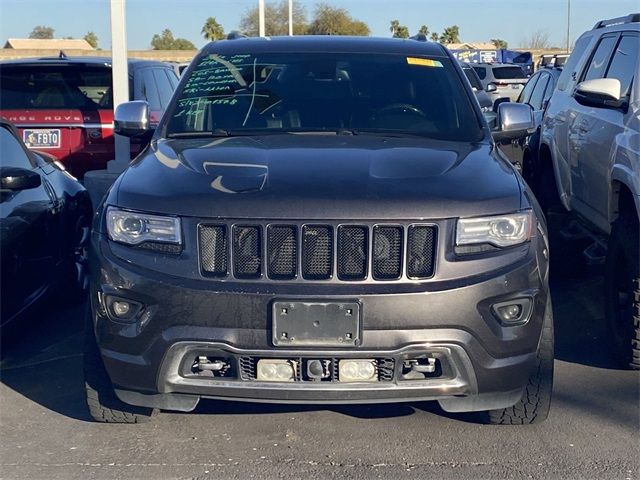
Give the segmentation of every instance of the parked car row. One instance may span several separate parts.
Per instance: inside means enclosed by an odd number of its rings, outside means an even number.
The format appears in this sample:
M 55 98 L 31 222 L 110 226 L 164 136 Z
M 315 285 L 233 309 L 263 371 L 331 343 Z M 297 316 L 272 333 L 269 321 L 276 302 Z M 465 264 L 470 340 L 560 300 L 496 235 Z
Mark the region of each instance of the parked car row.
M 102 57 L 68 57 L 61 52 L 60 56 L 6 61 L 0 62 L 0 116 L 15 125 L 28 148 L 44 151 L 54 156 L 77 178 L 82 178 L 87 171 L 106 168 L 106 162 L 114 158 L 112 76 L 110 59 Z M 145 100 L 150 105 L 150 122 L 157 124 L 178 83 L 178 78 L 170 65 L 160 62 L 141 60 L 129 60 L 130 100 Z M 137 155 L 145 145 L 145 141 L 139 139 L 131 143 L 131 155 Z

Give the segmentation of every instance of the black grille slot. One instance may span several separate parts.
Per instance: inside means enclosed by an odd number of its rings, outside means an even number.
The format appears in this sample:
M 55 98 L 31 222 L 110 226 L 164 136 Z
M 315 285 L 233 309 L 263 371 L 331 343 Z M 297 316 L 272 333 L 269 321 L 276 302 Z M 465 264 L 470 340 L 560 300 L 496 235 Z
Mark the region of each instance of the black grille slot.
M 368 242 L 368 232 L 367 227 L 357 226 L 343 226 L 338 228 L 338 277 L 342 280 L 361 280 L 366 278 L 367 274 Z
M 435 227 L 429 226 L 410 226 L 408 233 L 407 262 L 407 275 L 412 278 L 427 278 L 432 276 L 434 272 L 436 234 Z
M 226 276 L 228 271 L 227 262 L 227 241 L 226 226 L 222 225 L 214 226 L 199 226 L 199 243 L 201 266 L 202 270 L 207 274 L 215 276 Z
M 377 368 L 378 378 L 379 381 L 392 381 L 394 377 L 394 358 L 380 358 L 376 360 L 377 364 Z
M 302 272 L 304 278 L 314 280 L 322 280 L 331 278 L 332 272 L 333 244 L 333 231 L 331 227 L 325 226 L 303 226 L 303 241 Z
M 256 380 L 256 366 L 257 362 L 254 357 L 243 356 L 238 359 L 240 373 L 243 380 Z
M 295 226 L 269 226 L 267 236 L 268 274 L 271 279 L 292 279 L 296 277 L 297 263 L 297 238 Z
M 402 271 L 403 230 L 402 227 L 388 226 L 374 227 L 373 250 L 373 275 L 375 279 L 396 279 L 400 278 Z
M 254 226 L 233 226 L 233 257 L 234 275 L 239 278 L 256 278 L 261 276 L 261 238 L 260 227 Z

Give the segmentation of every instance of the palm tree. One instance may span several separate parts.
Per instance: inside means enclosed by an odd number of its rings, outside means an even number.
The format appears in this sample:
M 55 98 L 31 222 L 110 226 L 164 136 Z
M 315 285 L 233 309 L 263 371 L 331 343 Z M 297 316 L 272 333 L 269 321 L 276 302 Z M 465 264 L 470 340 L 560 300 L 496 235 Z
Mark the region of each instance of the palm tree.
M 224 28 L 216 21 L 215 17 L 209 17 L 206 21 L 201 31 L 205 39 L 212 41 L 223 39 L 225 36 Z

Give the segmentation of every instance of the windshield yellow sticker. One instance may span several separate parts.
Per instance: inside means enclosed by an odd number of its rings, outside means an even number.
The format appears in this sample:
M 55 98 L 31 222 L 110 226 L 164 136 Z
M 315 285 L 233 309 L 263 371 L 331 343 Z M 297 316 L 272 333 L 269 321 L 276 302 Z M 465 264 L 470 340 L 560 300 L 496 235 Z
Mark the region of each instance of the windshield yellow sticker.
M 437 60 L 428 59 L 424 58 L 412 57 L 407 57 L 406 59 L 408 64 L 413 65 L 417 65 L 431 67 L 441 67 L 443 66 L 441 62 Z

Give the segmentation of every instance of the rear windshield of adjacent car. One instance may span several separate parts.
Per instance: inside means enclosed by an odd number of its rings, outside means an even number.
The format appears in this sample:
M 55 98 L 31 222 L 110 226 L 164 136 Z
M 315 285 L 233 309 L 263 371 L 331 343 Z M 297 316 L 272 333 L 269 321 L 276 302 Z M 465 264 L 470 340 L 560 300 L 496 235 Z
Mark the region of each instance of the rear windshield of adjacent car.
M 111 68 L 73 65 L 58 65 L 10 66 L 0 66 L 0 109 L 113 109 L 113 102 L 111 88 L 112 77 Z
M 493 67 L 492 72 L 495 79 L 522 79 L 527 78 L 524 72 L 521 67 L 517 66 L 505 66 L 503 67 Z
M 482 130 L 470 100 L 451 61 L 445 58 L 436 59 L 393 54 L 327 53 L 273 53 L 260 55 L 246 54 L 227 55 L 213 54 L 201 57 L 183 85 L 173 109 L 166 117 L 168 136 L 187 133 L 223 131 L 228 133 L 257 132 L 300 132 L 321 131 L 396 132 L 421 135 L 444 140 L 476 141 L 482 138 Z

